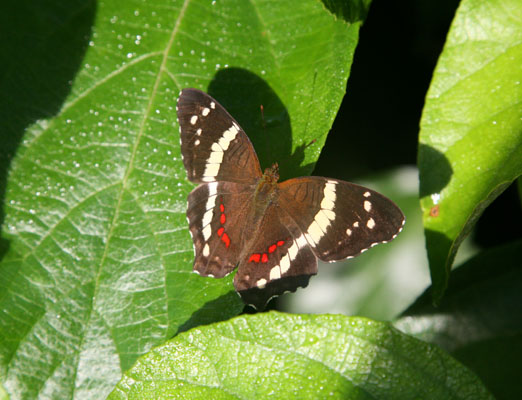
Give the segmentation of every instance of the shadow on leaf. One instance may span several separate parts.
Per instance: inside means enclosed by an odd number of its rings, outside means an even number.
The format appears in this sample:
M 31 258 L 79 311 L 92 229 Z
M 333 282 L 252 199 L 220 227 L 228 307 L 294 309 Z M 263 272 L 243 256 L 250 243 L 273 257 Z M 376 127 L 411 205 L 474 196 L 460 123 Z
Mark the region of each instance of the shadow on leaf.
M 300 145 L 292 153 L 292 135 L 291 120 L 286 108 L 278 96 L 264 80 L 256 75 L 244 69 L 238 68 L 228 68 L 218 71 L 208 87 L 209 94 L 218 100 L 238 122 L 247 134 L 255 148 L 261 164 L 262 169 L 269 167 L 276 162 L 279 164 L 281 180 L 287 179 L 291 177 L 309 174 L 314 165 L 301 165 L 304 159 L 304 151 L 308 145 Z
M 368 10 L 369 2 L 362 0 L 342 1 L 330 0 L 321 0 L 325 7 L 333 14 L 340 18 L 342 18 L 348 23 L 353 23 L 365 21 Z
M 206 303 L 199 309 L 193 313 L 185 323 L 181 324 L 174 336 L 195 327 L 218 322 L 228 319 L 232 314 L 236 315 L 239 314 L 244 307 L 243 303 L 235 291 L 231 290 L 225 294 L 213 300 Z M 234 309 L 238 310 L 234 313 L 230 311 Z M 224 314 L 223 310 L 227 310 Z M 218 317 L 222 314 L 222 318 Z
M 91 36 L 91 30 L 96 12 L 96 1 L 78 1 L 68 2 L 8 2 L 2 10 L 3 17 L 0 29 L 2 62 L 0 66 L 0 118 L 2 122 L 0 154 L 0 202 L 4 203 L 8 172 L 12 160 L 27 128 L 38 120 L 52 117 L 58 114 L 71 89 L 71 83 L 80 67 Z M 0 225 L 4 221 L 3 206 L 0 215 Z
M 439 193 L 447 186 L 450 181 L 453 171 L 451 166 L 448 160 L 444 154 L 432 147 L 421 143 L 418 150 L 418 163 L 420 171 L 420 183 L 419 194 L 421 198 L 434 194 Z

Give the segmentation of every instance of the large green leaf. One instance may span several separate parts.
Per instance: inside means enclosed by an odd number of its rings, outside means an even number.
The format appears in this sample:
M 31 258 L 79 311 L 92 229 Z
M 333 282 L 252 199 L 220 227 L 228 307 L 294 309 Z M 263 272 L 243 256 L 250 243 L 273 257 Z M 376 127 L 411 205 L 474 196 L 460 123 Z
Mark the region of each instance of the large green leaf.
M 459 246 L 483 211 L 522 171 L 522 3 L 518 0 L 463 0 L 451 27 L 445 47 L 439 61 L 428 93 L 421 123 L 419 158 L 421 203 L 423 212 L 427 246 L 433 285 L 434 300 L 438 301 L 445 290 L 452 263 Z
M 4 257 L 0 268 L 0 376 L 12 398 L 102 398 L 139 356 L 183 329 L 236 315 L 243 305 L 232 290 L 230 277 L 222 280 L 204 279 L 191 273 L 193 253 L 185 217 L 186 197 L 193 186 L 187 182 L 181 161 L 175 107 L 177 94 L 183 86 L 206 89 L 223 103 L 251 135 L 266 165 L 278 159 L 283 176 L 309 172 L 325 139 L 343 95 L 366 2 L 354 1 L 349 20 L 336 16 L 318 1 L 278 2 L 256 0 L 248 2 L 188 0 L 171 2 L 78 1 L 65 3 L 54 0 L 44 8 L 12 3 L 1 28 L 17 40 L 3 54 L 13 54 L 2 74 L 2 91 L 10 101 L 2 103 L 2 138 L 11 144 L 8 153 L 15 152 L 6 186 L 2 186 L 5 214 L 2 236 Z M 1 167 L 6 168 L 10 161 L 4 156 Z
M 285 399 L 312 399 L 323 398 L 346 399 L 485 399 L 491 397 L 475 376 L 439 348 L 400 333 L 387 324 L 362 318 L 331 315 L 294 315 L 271 312 L 263 314 L 241 316 L 229 321 L 194 329 L 184 333 L 140 358 L 117 386 L 109 399 L 189 398 L 194 399 L 262 399 L 266 398 Z
M 452 354 L 460 361 L 476 372 L 497 398 L 509 399 L 516 398 L 522 391 L 522 383 L 519 378 L 519 366 L 522 355 L 522 271 L 520 259 L 522 252 L 522 240 L 480 253 L 453 271 L 446 295 L 442 300 L 440 306 L 436 308 L 431 304 L 431 295 L 428 289 L 403 315 L 394 325 L 398 328 L 423 340 L 437 344 Z

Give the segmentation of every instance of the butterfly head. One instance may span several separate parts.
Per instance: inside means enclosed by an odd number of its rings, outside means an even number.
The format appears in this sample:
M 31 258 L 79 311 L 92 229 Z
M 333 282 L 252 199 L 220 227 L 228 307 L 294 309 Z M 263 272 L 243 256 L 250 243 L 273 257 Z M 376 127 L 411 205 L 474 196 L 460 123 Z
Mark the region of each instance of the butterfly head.
M 279 168 L 277 163 L 275 163 L 270 167 L 265 169 L 263 176 L 263 180 L 267 183 L 274 184 L 279 180 Z

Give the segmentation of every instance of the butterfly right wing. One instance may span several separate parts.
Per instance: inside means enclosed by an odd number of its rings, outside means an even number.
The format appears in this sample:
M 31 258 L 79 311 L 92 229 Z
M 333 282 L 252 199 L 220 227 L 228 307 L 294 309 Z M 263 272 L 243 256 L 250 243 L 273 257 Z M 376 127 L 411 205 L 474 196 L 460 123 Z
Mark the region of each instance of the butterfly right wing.
M 232 116 L 215 100 L 207 94 L 196 89 L 183 89 L 178 99 L 177 110 L 180 129 L 181 152 L 184 164 L 189 180 L 198 183 L 221 181 L 225 181 L 250 184 L 258 180 L 263 175 L 253 146 L 246 134 Z
M 367 249 L 380 243 L 384 243 L 394 239 L 401 230 L 404 223 L 404 216 L 400 209 L 390 200 L 379 193 L 365 187 L 339 180 L 311 176 L 291 179 L 279 184 L 281 192 L 279 201 L 283 209 L 287 212 L 300 228 L 317 257 L 324 261 L 335 261 L 356 256 Z

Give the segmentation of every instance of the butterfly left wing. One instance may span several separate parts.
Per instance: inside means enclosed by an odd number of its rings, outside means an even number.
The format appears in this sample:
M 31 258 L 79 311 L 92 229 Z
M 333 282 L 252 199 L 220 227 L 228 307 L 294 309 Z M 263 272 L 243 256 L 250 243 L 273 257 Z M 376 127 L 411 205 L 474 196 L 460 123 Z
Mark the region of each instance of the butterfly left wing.
M 251 184 L 259 179 L 263 175 L 253 146 L 246 134 L 235 120 L 219 103 L 206 93 L 196 89 L 183 89 L 179 97 L 177 105 L 177 111 L 180 128 L 181 153 L 188 178 L 193 182 L 198 183 L 222 181 Z
M 187 217 L 189 224 L 189 230 L 193 240 L 195 256 L 193 270 L 203 276 L 208 276 L 220 278 L 225 276 L 234 270 L 239 262 L 244 239 L 243 231 L 245 224 L 245 211 L 252 200 L 253 189 L 248 186 L 230 182 L 213 182 L 206 184 L 201 184 L 190 193 L 188 199 Z
M 299 287 L 306 287 L 311 276 L 317 274 L 317 259 L 298 227 L 278 205 L 272 204 L 266 210 L 265 214 L 256 231 L 256 235 L 248 244 L 240 262 L 234 281 L 235 288 L 245 303 L 252 305 L 256 308 L 262 310 L 270 299 L 288 291 L 293 292 Z
M 335 261 L 356 256 L 367 249 L 381 243 L 387 242 L 395 238 L 402 228 L 404 221 L 404 216 L 400 209 L 389 199 L 375 191 L 355 184 L 339 180 L 311 176 L 291 179 L 279 184 L 280 190 L 279 204 L 289 215 L 303 233 L 316 256 L 324 261 Z

